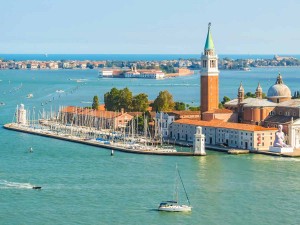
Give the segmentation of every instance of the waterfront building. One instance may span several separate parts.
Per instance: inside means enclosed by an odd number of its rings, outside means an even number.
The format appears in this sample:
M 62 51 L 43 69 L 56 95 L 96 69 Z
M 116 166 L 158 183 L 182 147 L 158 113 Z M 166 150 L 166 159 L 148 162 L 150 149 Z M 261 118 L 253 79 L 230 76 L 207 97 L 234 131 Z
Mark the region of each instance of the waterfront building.
M 123 70 L 119 69 L 112 69 L 104 68 L 105 69 L 101 69 L 99 72 L 99 77 L 109 78 L 118 77 L 123 73 Z
M 135 65 L 134 67 L 132 67 L 131 71 L 128 71 L 124 73 L 124 77 L 127 78 L 136 78 L 153 79 L 164 79 L 165 75 L 162 71 L 158 70 L 139 70 L 138 72 Z
M 213 110 L 218 109 L 219 103 L 219 78 L 218 61 L 218 57 L 215 52 L 214 42 L 213 41 L 210 28 L 211 28 L 210 22 L 208 26 L 208 31 L 205 44 L 204 51 L 201 57 L 202 66 L 201 73 L 201 113 Z
M 159 112 L 155 113 L 154 120 L 154 124 L 156 124 L 156 135 L 158 134 L 162 136 L 164 138 L 169 138 L 169 127 L 175 120 L 187 118 L 190 119 L 199 119 L 200 113 L 199 111 L 172 111 L 168 112 Z
M 34 61 L 29 62 L 27 64 L 27 68 L 32 69 L 38 69 L 38 63 Z
M 60 122 L 64 124 L 68 124 L 72 126 L 94 127 L 98 129 L 120 129 L 126 127 L 127 123 L 132 120 L 133 116 L 123 111 L 119 112 L 108 111 L 100 110 L 95 110 L 86 108 L 82 108 L 73 106 L 64 107 L 60 110 L 59 117 Z
M 300 99 L 291 99 L 291 92 L 288 86 L 284 84 L 282 76 L 279 74 L 276 79 L 275 84 L 271 86 L 268 90 L 267 95 L 265 99 L 262 98 L 262 89 L 259 83 L 256 89 L 256 98 L 248 98 L 244 99 L 244 89 L 242 83 L 238 89 L 238 98 L 225 103 L 225 108 L 229 109 L 237 113 L 239 122 L 244 123 L 260 125 L 267 127 L 278 127 L 278 125 L 282 123 L 284 132 L 289 133 L 289 129 L 288 126 L 292 119 L 298 119 L 300 116 Z
M 183 142 L 188 144 L 192 144 L 194 140 L 194 136 L 196 132 L 196 128 L 201 125 L 202 131 L 205 136 L 205 145 L 219 145 L 234 148 L 247 149 L 252 151 L 257 150 L 268 150 L 273 144 L 275 137 L 276 128 L 266 128 L 261 126 L 246 124 L 234 123 L 226 122 L 219 120 L 213 120 L 209 121 L 186 119 L 181 119 L 174 122 L 170 125 L 170 138 L 179 142 Z

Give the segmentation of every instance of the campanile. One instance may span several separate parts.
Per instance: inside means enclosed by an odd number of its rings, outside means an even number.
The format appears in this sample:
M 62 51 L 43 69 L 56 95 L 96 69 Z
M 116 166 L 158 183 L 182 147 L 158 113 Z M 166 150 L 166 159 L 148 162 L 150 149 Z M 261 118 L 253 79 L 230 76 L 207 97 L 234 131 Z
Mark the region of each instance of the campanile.
M 211 29 L 211 22 L 208 25 L 208 31 L 204 49 L 204 53 L 202 53 L 201 60 L 202 65 L 201 74 L 201 113 L 212 110 L 218 109 L 219 101 L 219 83 L 218 76 L 219 78 L 218 61 L 218 56 L 216 55 L 213 41 L 210 29 Z

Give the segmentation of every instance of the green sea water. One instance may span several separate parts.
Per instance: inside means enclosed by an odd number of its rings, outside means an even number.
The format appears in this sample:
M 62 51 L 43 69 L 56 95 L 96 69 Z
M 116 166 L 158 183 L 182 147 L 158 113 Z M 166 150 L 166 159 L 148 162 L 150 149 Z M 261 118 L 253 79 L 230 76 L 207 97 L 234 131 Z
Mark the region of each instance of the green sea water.
M 0 127 L 0 224 L 156 224 L 226 224 L 230 225 L 249 224 L 300 224 L 300 175 L 300 159 L 273 157 L 253 154 L 236 156 L 209 151 L 207 157 L 180 157 L 137 155 L 118 152 L 112 157 L 109 150 L 6 130 Z M 0 73 L 0 102 L 4 102 L 5 106 L 0 106 L 0 125 L 11 122 L 17 104 L 24 103 L 27 109 L 35 110 L 37 116 L 43 110 L 57 110 L 59 105 L 74 105 L 87 106 L 94 95 L 98 95 L 103 102 L 103 94 L 115 86 L 119 88 L 128 87 L 136 94 L 142 92 L 148 93 L 150 99 L 154 99 L 160 90 L 169 90 L 177 101 L 183 101 L 193 105 L 199 104 L 200 93 L 199 74 L 193 76 L 162 80 L 114 79 L 97 79 L 97 70 L 17 71 L 3 69 Z M 249 72 L 235 71 L 222 71 L 220 77 L 220 97 L 226 95 L 233 99 L 237 94 L 237 89 L 241 79 L 246 91 L 254 91 L 259 81 L 265 93 L 274 82 L 280 69 L 284 82 L 294 91 L 298 90 L 300 82 L 300 68 L 260 68 Z M 170 200 L 173 196 L 176 162 L 179 168 L 193 208 L 192 213 L 164 213 L 156 210 L 159 203 L 164 200 Z M 42 190 L 31 190 L 32 185 L 43 186 Z M 28 153 L 28 147 L 33 147 L 34 153 Z M 30 99 L 25 98 L 31 92 L 34 97 Z M 78 84 L 75 79 L 87 79 Z M 184 197 L 181 189 L 180 195 L 183 202 Z M 61 89 L 65 93 L 56 93 Z

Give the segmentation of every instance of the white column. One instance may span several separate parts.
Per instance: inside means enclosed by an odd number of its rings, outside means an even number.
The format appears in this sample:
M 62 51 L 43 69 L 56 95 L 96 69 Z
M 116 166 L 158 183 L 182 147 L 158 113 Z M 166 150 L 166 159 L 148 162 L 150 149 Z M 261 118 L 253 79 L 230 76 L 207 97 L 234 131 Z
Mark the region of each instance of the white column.
M 205 148 L 205 135 L 202 134 L 202 127 L 198 126 L 197 128 L 196 126 L 196 132 L 194 136 L 193 150 L 195 155 L 206 155 Z

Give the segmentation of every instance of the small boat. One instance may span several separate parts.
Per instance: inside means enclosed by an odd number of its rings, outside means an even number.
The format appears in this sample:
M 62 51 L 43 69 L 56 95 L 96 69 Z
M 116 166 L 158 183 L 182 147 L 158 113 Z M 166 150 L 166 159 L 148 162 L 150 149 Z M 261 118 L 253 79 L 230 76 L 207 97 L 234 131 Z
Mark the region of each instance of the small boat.
M 0 106 L 4 106 L 6 104 L 4 102 L 0 102 Z
M 31 153 L 33 152 L 33 148 L 31 146 L 29 149 L 30 154 Z
M 39 186 L 33 186 L 32 189 L 41 189 L 43 187 Z
M 166 201 L 161 202 L 158 208 L 158 211 L 177 212 L 190 212 L 192 209 L 186 190 L 184 185 L 179 171 L 177 165 L 176 166 L 176 170 L 177 174 L 176 179 L 175 196 L 176 200 Z M 179 203 L 178 198 L 179 200 L 178 191 L 178 178 L 180 180 L 185 193 L 188 205 L 184 205 Z
M 56 90 L 56 93 L 64 93 L 64 90 Z
M 31 93 L 27 95 L 27 98 L 32 98 L 33 96 L 33 94 Z

